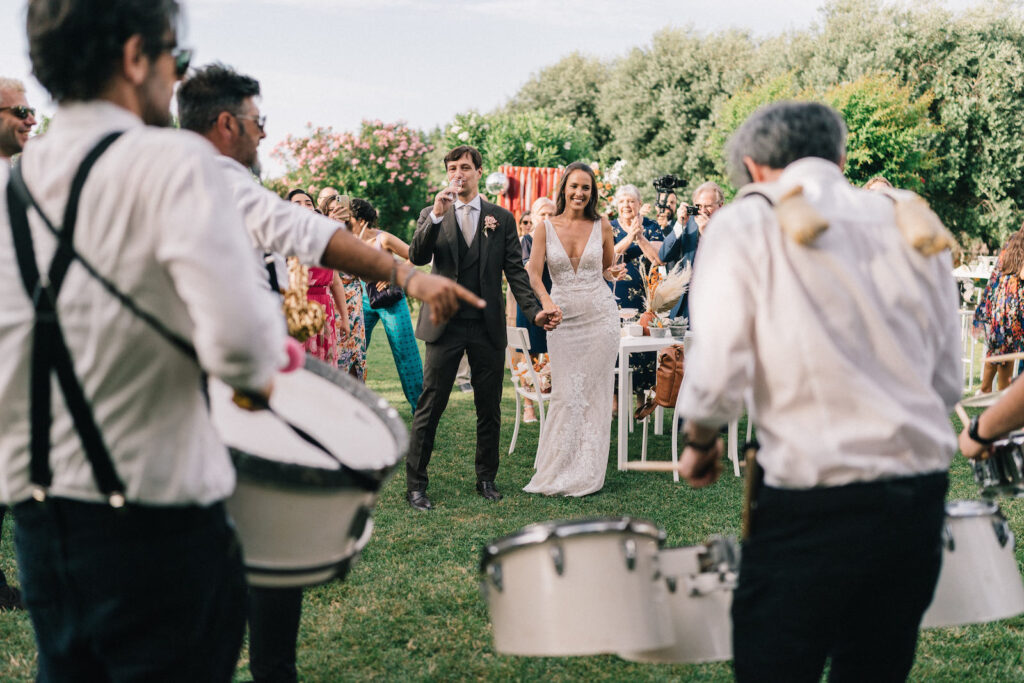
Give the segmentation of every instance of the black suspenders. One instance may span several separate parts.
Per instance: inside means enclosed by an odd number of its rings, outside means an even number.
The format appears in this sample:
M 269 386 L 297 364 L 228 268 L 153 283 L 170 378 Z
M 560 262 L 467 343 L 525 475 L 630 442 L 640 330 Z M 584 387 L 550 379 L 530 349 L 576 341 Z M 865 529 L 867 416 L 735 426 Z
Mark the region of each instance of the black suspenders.
M 43 281 L 37 267 L 32 238 L 27 217 L 27 203 L 15 187 L 15 179 L 10 181 L 7 188 L 7 199 L 16 256 L 22 281 L 35 309 L 31 356 L 30 411 L 30 473 L 35 500 L 45 500 L 46 490 L 52 482 L 52 473 L 49 462 L 51 414 L 51 375 L 55 373 L 97 485 L 113 507 L 122 507 L 124 503 L 124 485 L 117 474 L 80 382 L 75 374 L 73 361 L 57 317 L 56 302 L 73 256 L 72 246 L 80 195 L 86 179 L 94 163 L 122 133 L 116 132 L 105 137 L 90 151 L 78 169 L 73 180 L 55 253 L 47 274 L 47 281 Z
M 124 485 L 118 476 L 81 385 L 74 373 L 73 361 L 57 318 L 56 301 L 71 261 L 75 260 L 117 300 L 185 355 L 198 363 L 197 353 L 190 342 L 170 330 L 155 316 L 144 310 L 102 275 L 74 249 L 73 239 L 80 195 L 86 179 L 94 163 L 122 133 L 114 132 L 102 139 L 88 154 L 77 171 L 72 184 L 61 230 L 55 228 L 29 193 L 18 168 L 13 169 L 6 193 L 16 256 L 23 284 L 36 312 L 32 341 L 30 397 L 30 478 L 34 488 L 33 496 L 38 502 L 46 499 L 46 490 L 52 482 L 52 473 L 49 463 L 51 415 L 51 376 L 54 371 L 98 488 L 113 507 L 119 508 L 125 505 Z M 57 239 L 57 247 L 47 275 L 48 284 L 43 281 L 38 270 L 27 215 L 28 206 L 33 207 Z M 314 437 L 281 416 L 261 397 L 244 395 L 258 408 L 267 410 L 300 437 L 334 460 L 365 490 L 378 490 L 380 482 L 363 472 L 348 467 Z M 268 262 L 268 274 L 274 265 Z

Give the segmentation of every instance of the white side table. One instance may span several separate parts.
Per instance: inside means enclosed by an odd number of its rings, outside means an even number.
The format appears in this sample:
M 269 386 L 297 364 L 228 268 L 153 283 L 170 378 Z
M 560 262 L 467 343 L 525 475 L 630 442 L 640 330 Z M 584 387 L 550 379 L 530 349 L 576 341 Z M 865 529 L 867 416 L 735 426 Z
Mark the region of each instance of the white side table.
M 623 471 L 625 463 L 628 459 L 628 424 L 631 401 L 626 385 L 626 371 L 629 366 L 629 356 L 634 353 L 657 351 L 671 345 L 681 343 L 681 340 L 671 337 L 627 337 L 620 338 L 619 351 L 618 374 L 618 469 Z

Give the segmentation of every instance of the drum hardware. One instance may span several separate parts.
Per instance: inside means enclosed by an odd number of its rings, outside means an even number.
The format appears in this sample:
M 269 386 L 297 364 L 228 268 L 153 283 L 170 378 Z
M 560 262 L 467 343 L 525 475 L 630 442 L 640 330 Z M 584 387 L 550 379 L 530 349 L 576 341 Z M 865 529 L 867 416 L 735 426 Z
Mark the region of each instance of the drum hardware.
M 664 582 L 665 595 L 672 621 L 673 642 L 667 646 L 639 650 L 622 648 L 618 656 L 633 661 L 673 663 L 682 662 L 692 663 L 727 660 L 732 656 L 730 610 L 732 595 L 737 583 L 740 553 L 736 539 L 714 536 L 703 546 L 661 549 L 658 559 Z
M 636 539 L 628 538 L 622 542 L 626 566 L 629 571 L 634 571 L 636 567 L 637 549 Z
M 556 544 L 550 548 L 550 553 L 557 575 L 561 577 L 564 573 L 564 553 L 562 548 L 560 545 Z

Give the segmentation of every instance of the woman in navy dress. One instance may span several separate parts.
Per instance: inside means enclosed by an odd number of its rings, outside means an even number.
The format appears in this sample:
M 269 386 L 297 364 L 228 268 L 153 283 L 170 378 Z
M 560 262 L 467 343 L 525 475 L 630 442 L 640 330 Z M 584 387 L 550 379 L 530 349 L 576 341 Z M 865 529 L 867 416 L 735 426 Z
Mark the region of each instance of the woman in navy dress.
M 619 216 L 611 222 L 616 254 L 626 266 L 626 275 L 623 279 L 609 283 L 620 308 L 630 308 L 642 312 L 644 308 L 643 298 L 644 294 L 640 265 L 644 264 L 648 270 L 663 264 L 657 255 L 663 238 L 660 226 L 653 220 L 640 215 L 641 199 L 639 190 L 633 185 L 622 185 L 617 190 L 613 199 Z M 652 389 L 655 381 L 656 353 L 631 354 L 630 365 L 633 376 L 632 383 L 638 406 L 644 405 L 643 392 Z

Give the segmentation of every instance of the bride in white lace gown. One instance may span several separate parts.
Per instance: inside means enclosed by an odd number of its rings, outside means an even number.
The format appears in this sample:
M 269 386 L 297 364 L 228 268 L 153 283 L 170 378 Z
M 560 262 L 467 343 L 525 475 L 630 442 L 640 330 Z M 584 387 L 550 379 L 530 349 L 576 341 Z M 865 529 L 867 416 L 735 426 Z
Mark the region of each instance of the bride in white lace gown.
M 603 274 L 614 262 L 613 232 L 610 223 L 596 214 L 595 176 L 589 167 L 579 162 L 569 165 L 558 188 L 556 216 L 535 228 L 533 249 L 528 267 L 532 285 L 544 309 L 559 308 L 563 318 L 558 328 L 548 333 L 552 388 L 551 400 L 535 461 L 536 472 L 524 491 L 552 495 L 583 496 L 602 489 L 609 455 L 614 366 L 620 336 L 617 306 Z M 553 285 L 550 294 L 545 290 L 540 276 L 546 259 Z

